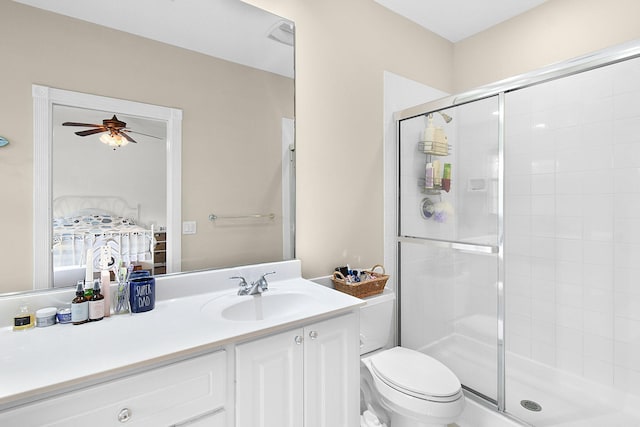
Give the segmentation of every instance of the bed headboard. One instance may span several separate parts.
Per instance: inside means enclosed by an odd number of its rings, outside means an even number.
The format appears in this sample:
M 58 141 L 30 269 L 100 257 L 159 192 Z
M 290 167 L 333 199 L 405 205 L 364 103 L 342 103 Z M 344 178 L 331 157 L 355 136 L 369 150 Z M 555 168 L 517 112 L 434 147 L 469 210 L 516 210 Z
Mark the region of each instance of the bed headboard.
M 83 215 L 92 215 L 105 214 L 115 216 L 119 216 L 132 219 L 139 224 L 139 212 L 140 208 L 139 204 L 134 207 L 130 206 L 126 200 L 118 196 L 61 196 L 54 199 L 52 212 L 53 218 Z

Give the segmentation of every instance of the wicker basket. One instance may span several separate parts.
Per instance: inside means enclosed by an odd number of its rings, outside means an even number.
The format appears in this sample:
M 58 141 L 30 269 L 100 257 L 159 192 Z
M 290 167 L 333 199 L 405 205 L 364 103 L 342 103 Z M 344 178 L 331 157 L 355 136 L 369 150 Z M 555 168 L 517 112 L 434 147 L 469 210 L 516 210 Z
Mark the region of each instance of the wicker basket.
M 369 280 L 353 283 L 347 283 L 346 279 L 343 274 L 336 270 L 333 274 L 332 280 L 336 290 L 346 293 L 355 297 L 362 298 L 374 295 L 383 292 L 385 286 L 389 276 L 384 274 L 384 266 L 377 264 L 369 270 L 364 270 L 373 277 Z M 381 268 L 382 273 L 373 271 L 377 268 Z

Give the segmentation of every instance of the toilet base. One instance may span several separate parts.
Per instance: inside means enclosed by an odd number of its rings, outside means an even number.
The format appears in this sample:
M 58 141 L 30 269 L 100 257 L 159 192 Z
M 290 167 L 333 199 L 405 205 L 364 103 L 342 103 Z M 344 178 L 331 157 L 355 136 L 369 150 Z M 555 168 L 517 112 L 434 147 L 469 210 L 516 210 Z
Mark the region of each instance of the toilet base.
M 391 423 L 390 427 L 447 427 L 449 424 L 433 423 L 423 423 L 416 420 L 405 417 L 396 413 L 391 413 Z

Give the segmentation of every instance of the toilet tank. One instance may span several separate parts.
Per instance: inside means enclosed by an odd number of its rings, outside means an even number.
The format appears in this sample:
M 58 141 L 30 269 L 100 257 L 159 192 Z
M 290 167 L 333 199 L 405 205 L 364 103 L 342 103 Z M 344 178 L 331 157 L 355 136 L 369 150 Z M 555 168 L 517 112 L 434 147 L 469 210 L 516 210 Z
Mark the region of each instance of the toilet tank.
M 363 299 L 368 303 L 360 308 L 360 354 L 363 355 L 382 348 L 392 343 L 392 334 L 394 323 L 393 318 L 395 294 L 391 289 L 385 289 L 383 293 L 369 297 Z

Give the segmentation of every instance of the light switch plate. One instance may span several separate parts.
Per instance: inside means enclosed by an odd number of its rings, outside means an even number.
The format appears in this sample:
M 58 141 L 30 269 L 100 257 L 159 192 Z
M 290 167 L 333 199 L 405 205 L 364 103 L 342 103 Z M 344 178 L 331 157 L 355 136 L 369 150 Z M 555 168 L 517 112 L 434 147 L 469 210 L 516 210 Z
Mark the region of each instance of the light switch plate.
M 182 231 L 184 235 L 191 234 L 196 234 L 197 229 L 196 222 L 194 221 L 183 221 Z

